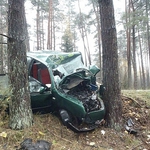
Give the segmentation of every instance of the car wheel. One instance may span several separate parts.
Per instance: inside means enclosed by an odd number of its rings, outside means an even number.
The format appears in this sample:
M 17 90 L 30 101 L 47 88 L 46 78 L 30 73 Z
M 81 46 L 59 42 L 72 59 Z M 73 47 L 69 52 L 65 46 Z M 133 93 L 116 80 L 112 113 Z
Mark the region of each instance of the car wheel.
M 67 111 L 63 109 L 59 110 L 60 117 L 62 121 L 63 125 L 67 126 L 67 123 L 71 121 L 70 118 L 70 117 Z
M 69 112 L 66 110 L 62 109 L 58 111 L 60 112 L 59 113 L 63 124 L 66 126 L 68 125 L 68 122 L 71 122 L 73 125 L 78 126 L 79 124 L 77 117 L 74 116 Z

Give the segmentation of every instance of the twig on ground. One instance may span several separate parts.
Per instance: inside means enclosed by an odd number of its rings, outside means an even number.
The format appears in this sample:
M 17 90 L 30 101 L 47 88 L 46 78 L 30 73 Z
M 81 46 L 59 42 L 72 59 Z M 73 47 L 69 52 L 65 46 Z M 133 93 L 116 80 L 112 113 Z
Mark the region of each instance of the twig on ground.
M 50 132 L 55 136 L 63 140 L 72 144 L 72 142 L 68 140 L 57 135 L 49 130 L 48 131 Z
M 122 96 L 123 97 L 127 99 L 131 100 L 141 107 L 142 107 L 137 100 L 130 98 L 132 97 Z

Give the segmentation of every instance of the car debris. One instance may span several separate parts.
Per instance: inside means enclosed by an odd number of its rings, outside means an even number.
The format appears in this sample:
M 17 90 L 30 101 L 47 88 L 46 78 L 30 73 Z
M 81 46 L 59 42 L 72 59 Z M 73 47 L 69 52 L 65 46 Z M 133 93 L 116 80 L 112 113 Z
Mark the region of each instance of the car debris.
M 127 121 L 126 125 L 125 126 L 126 131 L 127 130 L 129 134 L 133 134 L 136 135 L 137 134 L 137 130 L 134 129 L 134 123 L 132 119 L 130 117 Z
M 28 138 L 27 139 L 23 139 L 25 140 L 20 144 L 20 148 L 17 150 L 50 150 L 51 148 L 51 146 L 52 144 L 44 140 L 37 140 L 35 143 L 31 140 L 33 139 Z

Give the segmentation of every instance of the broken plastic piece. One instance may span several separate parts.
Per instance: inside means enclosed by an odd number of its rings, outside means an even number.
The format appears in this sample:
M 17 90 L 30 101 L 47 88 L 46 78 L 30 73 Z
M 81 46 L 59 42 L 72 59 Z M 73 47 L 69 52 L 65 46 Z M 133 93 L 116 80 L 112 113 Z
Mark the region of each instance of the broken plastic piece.
M 134 123 L 130 117 L 127 122 L 127 125 L 130 127 L 134 126 Z
M 125 124 L 125 129 L 129 132 L 127 133 L 133 134 L 137 134 L 137 132 L 134 128 L 134 123 L 131 118 L 129 118 L 126 125 Z

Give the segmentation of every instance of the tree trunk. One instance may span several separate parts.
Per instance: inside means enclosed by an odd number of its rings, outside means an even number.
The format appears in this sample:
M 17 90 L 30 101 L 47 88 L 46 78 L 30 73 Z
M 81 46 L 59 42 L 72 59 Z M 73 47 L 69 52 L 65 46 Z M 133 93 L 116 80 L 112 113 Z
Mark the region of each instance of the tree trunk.
M 3 66 L 4 68 L 3 63 L 3 44 L 0 44 L 0 74 L 3 74 L 4 72 Z M 0 43 L 3 43 L 3 36 L 0 36 Z M 1 31 L 1 33 L 2 33 L 2 32 Z
M 91 64 L 91 56 L 90 52 L 89 43 L 87 32 L 84 24 L 84 29 L 85 35 L 87 46 L 87 53 L 89 64 L 90 66 Z
M 2 74 L 4 73 L 3 70 L 4 72 L 3 67 L 4 67 L 3 64 L 3 37 L 4 36 L 0 35 L 0 74 Z M 0 33 L 2 34 L 3 33 L 2 28 L 3 24 L 2 19 L 2 6 L 0 6 Z
M 27 23 L 26 24 L 25 31 L 27 36 L 26 37 L 25 43 L 26 45 L 26 52 L 29 52 L 30 50 L 29 37 L 28 30 Z M 26 20 L 26 16 L 25 18 L 25 22 L 27 22 Z
M 147 33 L 148 47 L 148 55 L 149 56 L 148 59 L 149 57 L 148 62 L 147 77 L 147 87 L 150 88 L 150 76 L 149 72 L 150 64 L 150 33 L 149 28 L 150 30 L 149 23 L 149 11 L 148 13 L 149 0 L 146 0 L 146 15 L 147 19 L 146 23 Z
M 39 38 L 39 22 L 40 24 L 39 17 L 40 19 L 39 14 L 39 0 L 37 4 L 37 8 L 36 21 L 36 31 L 37 35 L 36 33 L 37 37 L 37 50 L 41 49 L 40 48 L 39 45 L 40 47 Z
M 128 25 L 126 30 L 127 42 L 127 58 L 128 72 L 128 87 L 130 90 L 132 86 L 132 82 L 131 67 L 131 41 L 130 43 L 131 37 L 131 30 L 129 26 Z M 126 24 L 130 24 L 130 0 L 129 1 L 127 4 L 127 0 L 125 2 L 126 17 Z M 127 17 L 129 13 L 129 18 L 127 18 Z M 126 5 L 129 4 L 129 6 Z
M 48 24 L 48 34 L 47 45 L 47 49 L 52 49 L 52 38 L 53 32 L 52 34 L 53 28 L 53 8 L 52 4 L 53 6 L 53 1 L 51 0 L 49 0 L 49 11 Z
M 88 59 L 88 63 L 91 64 L 91 58 L 90 53 L 88 40 L 86 31 L 85 26 L 85 24 L 83 24 L 83 19 L 81 11 L 80 2 L 79 0 L 78 1 L 78 5 L 80 16 L 80 24 L 81 28 L 80 26 L 79 28 L 81 35 L 84 47 L 85 62 L 86 67 L 88 64 L 87 65 L 87 61 Z M 87 43 L 86 45 L 85 41 L 86 39 Z
M 94 0 L 92 0 L 93 9 L 96 17 L 97 25 L 97 36 L 98 40 L 97 38 L 98 42 L 99 56 L 99 67 L 102 68 L 102 63 L 101 50 L 101 31 L 100 22 L 100 18 L 98 12 L 99 12 L 99 8 L 100 7 L 96 6 L 95 7 Z M 102 79 L 102 69 L 100 72 L 100 76 Z M 101 83 L 101 80 L 100 81 Z
M 8 62 L 8 66 L 9 80 L 12 94 L 9 106 L 10 116 L 10 120 L 9 124 L 10 128 L 15 129 L 21 129 L 32 126 L 32 113 L 31 108 L 29 91 L 28 84 L 27 63 L 26 52 L 25 41 L 27 36 L 25 30 L 26 24 L 25 19 L 24 0 L 8 0 L 9 7 L 8 14 Z
M 41 18 L 41 31 L 42 29 L 41 33 L 42 31 L 41 40 L 41 48 L 44 49 L 45 47 L 44 48 L 45 43 L 44 40 L 45 42 L 44 37 L 44 13 L 42 11 L 41 15 L 42 13 Z
M 106 118 L 105 118 L 108 125 L 108 126 L 117 130 L 121 130 L 122 128 L 122 103 L 120 95 L 119 73 L 118 70 L 118 60 L 117 41 L 116 27 L 115 23 L 114 12 L 113 1 L 111 0 L 99 0 L 100 11 L 101 29 L 102 40 L 103 56 L 103 85 L 105 86 L 106 90 L 105 89 L 103 100 L 104 98 L 104 103 L 106 107 Z
M 53 50 L 57 49 L 56 48 L 56 39 L 55 30 L 56 26 L 55 28 L 55 21 L 53 16 L 53 20 L 52 18 L 53 22 Z M 54 11 L 53 14 L 54 15 Z
M 136 43 L 135 38 L 135 25 L 133 22 L 132 29 L 132 40 L 133 44 L 132 42 L 133 46 L 133 62 L 132 60 L 133 64 L 134 78 L 134 89 L 137 89 L 137 70 L 136 57 L 136 45 L 135 41 Z M 133 13 L 133 20 L 135 17 L 135 11 L 133 1 L 131 0 L 132 7 Z
M 141 85 L 142 89 L 146 89 L 145 75 L 144 66 L 143 59 L 143 55 L 141 42 L 141 38 L 139 33 L 139 29 L 138 31 L 138 35 L 139 43 L 140 54 L 141 68 L 141 75 L 142 79 L 141 77 L 142 82 L 141 80 Z
M 132 60 L 133 64 L 134 78 L 134 89 L 137 89 L 137 71 L 136 58 L 136 52 L 135 39 L 135 25 L 133 25 L 132 28 L 132 34 L 133 48 L 133 62 Z

